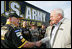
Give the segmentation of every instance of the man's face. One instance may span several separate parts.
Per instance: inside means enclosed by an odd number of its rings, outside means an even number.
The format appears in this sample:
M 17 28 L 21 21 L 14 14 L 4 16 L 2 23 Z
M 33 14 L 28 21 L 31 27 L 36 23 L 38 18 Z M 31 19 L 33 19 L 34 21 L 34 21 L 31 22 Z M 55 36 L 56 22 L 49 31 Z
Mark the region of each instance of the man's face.
M 50 17 L 51 22 L 54 24 L 56 24 L 58 20 L 59 19 L 57 14 L 55 12 L 51 12 Z
M 12 23 L 18 26 L 19 26 L 19 19 L 15 17 L 12 17 L 11 20 Z
M 42 28 L 45 28 L 45 25 L 42 25 Z
M 32 27 L 32 29 L 36 29 L 36 26 L 32 25 L 31 29 Z

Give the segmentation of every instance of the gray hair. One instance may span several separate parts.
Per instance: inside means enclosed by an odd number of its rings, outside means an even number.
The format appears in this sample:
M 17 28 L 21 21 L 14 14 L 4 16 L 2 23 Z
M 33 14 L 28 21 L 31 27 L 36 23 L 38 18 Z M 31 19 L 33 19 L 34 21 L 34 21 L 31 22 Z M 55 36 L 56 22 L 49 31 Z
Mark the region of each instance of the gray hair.
M 64 11 L 62 9 L 58 8 L 56 9 L 54 9 L 53 12 L 55 11 L 57 15 L 58 14 L 60 13 L 62 16 L 63 18 L 64 16 Z

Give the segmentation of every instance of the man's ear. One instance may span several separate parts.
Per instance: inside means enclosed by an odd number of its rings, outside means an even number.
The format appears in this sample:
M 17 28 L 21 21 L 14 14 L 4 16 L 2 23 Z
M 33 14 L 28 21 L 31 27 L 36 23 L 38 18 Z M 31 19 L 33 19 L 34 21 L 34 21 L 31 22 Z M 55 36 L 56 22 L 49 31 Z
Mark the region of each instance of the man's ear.
M 62 15 L 59 13 L 59 15 L 58 13 L 59 19 Z

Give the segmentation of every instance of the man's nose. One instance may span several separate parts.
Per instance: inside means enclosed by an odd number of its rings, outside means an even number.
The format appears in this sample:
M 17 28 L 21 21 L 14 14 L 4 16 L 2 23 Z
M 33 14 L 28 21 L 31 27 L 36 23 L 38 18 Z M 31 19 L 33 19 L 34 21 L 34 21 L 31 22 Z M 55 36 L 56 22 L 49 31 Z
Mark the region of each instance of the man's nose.
M 49 19 L 52 20 L 52 18 Z

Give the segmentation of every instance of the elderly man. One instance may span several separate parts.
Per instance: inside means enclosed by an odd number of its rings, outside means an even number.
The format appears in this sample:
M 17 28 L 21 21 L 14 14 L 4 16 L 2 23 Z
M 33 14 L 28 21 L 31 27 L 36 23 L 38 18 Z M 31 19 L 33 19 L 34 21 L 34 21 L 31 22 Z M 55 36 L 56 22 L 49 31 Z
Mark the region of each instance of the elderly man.
M 64 18 L 64 13 L 62 9 L 54 9 L 52 12 L 51 10 L 50 19 L 53 24 L 52 26 L 53 26 L 51 29 L 51 30 L 46 29 L 49 31 L 46 31 L 46 35 L 47 34 L 49 33 L 49 37 L 48 35 L 43 39 L 37 42 L 36 45 L 39 46 L 42 44 L 40 43 L 46 43 L 47 47 L 47 48 L 71 48 L 71 21 L 67 20 L 69 19 Z M 47 44 L 48 41 L 50 43 Z M 50 47 L 48 47 L 48 46 L 49 46 Z

